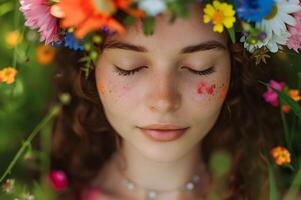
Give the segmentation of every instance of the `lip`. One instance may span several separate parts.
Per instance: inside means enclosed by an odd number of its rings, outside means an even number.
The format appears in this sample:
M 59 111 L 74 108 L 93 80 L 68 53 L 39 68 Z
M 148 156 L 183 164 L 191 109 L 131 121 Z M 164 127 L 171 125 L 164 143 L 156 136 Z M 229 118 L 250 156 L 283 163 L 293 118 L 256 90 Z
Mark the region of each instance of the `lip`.
M 160 142 L 168 142 L 173 141 L 179 138 L 183 135 L 184 135 L 187 130 L 190 127 L 180 127 L 176 125 L 166 124 L 155 124 L 151 125 L 143 127 L 139 127 L 139 128 L 145 136 L 152 140 Z
M 142 126 L 144 127 L 140 127 L 138 128 L 148 129 L 152 129 L 167 130 L 174 130 L 188 128 L 188 127 L 181 126 L 173 124 L 150 124 L 152 125 Z

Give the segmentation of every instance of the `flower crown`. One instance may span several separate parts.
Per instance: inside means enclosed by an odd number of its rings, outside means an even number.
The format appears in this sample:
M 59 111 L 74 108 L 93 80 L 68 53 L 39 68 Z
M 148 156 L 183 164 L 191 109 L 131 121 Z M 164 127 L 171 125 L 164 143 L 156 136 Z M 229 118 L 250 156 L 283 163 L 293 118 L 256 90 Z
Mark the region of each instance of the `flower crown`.
M 142 19 L 144 32 L 145 36 L 153 33 L 154 24 L 156 15 L 166 12 L 170 12 L 173 20 L 177 17 L 184 17 L 189 15 L 189 4 L 194 3 L 199 3 L 204 5 L 203 12 L 203 22 L 211 25 L 214 32 L 219 32 L 228 31 L 232 42 L 242 42 L 245 48 L 255 56 L 257 65 L 262 61 L 266 63 L 266 58 L 270 57 L 268 53 L 275 53 L 281 50 L 287 50 L 291 49 L 297 52 L 301 47 L 301 2 L 298 0 L 194 0 L 20 0 L 21 6 L 20 10 L 24 14 L 26 21 L 25 25 L 33 29 L 37 29 L 40 34 L 40 41 L 47 45 L 58 46 L 63 46 L 76 51 L 86 51 L 88 55 L 81 60 L 87 63 L 85 69 L 87 76 L 88 75 L 92 65 L 95 61 L 97 56 L 97 51 L 93 44 L 100 44 L 102 41 L 101 35 L 95 33 L 101 31 L 110 34 L 119 33 L 121 34 L 125 32 L 125 26 L 135 22 L 136 19 Z M 125 16 L 122 21 L 118 21 L 116 17 L 120 12 Z M 240 38 L 236 38 L 238 34 Z

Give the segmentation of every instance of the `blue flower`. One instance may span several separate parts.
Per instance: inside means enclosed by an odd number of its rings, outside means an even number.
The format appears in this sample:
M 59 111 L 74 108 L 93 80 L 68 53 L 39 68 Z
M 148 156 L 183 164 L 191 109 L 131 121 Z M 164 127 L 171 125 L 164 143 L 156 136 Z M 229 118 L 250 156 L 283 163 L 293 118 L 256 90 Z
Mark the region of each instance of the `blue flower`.
M 82 39 L 81 41 L 77 41 L 73 35 L 72 33 L 68 32 L 67 32 L 64 37 L 64 44 L 63 44 L 64 46 L 73 50 L 78 51 L 76 50 L 82 51 L 84 50 L 84 46 L 82 44 Z
M 262 21 L 264 17 L 271 13 L 273 7 L 275 3 L 275 1 L 273 0 L 234 0 L 235 5 L 235 9 L 239 18 L 245 20 L 249 22 L 258 22 Z

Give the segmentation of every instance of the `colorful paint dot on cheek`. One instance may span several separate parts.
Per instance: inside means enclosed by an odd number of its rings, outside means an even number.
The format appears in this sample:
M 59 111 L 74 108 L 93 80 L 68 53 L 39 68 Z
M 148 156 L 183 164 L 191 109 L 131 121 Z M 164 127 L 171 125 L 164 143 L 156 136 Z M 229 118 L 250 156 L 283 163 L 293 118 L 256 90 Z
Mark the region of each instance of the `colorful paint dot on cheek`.
M 201 81 L 198 86 L 197 88 L 197 92 L 198 94 L 202 94 L 206 91 L 207 85 L 204 81 Z
M 99 88 L 101 94 L 104 95 L 105 93 L 105 85 L 103 80 L 100 80 L 98 84 Z
M 228 90 L 229 86 L 224 84 L 223 83 L 222 90 L 222 91 L 219 97 L 219 99 L 223 102 L 226 97 Z
M 215 85 L 211 85 L 211 86 L 206 88 L 206 90 L 208 94 L 212 95 L 215 89 Z

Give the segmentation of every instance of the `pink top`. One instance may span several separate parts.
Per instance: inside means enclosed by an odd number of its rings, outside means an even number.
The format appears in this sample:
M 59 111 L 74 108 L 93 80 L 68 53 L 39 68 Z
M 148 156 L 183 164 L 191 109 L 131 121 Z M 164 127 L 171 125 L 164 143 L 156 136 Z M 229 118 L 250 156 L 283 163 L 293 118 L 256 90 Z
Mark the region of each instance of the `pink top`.
M 101 193 L 101 189 L 98 187 L 90 187 L 86 189 L 82 192 L 80 200 L 99 200 L 100 198 Z

